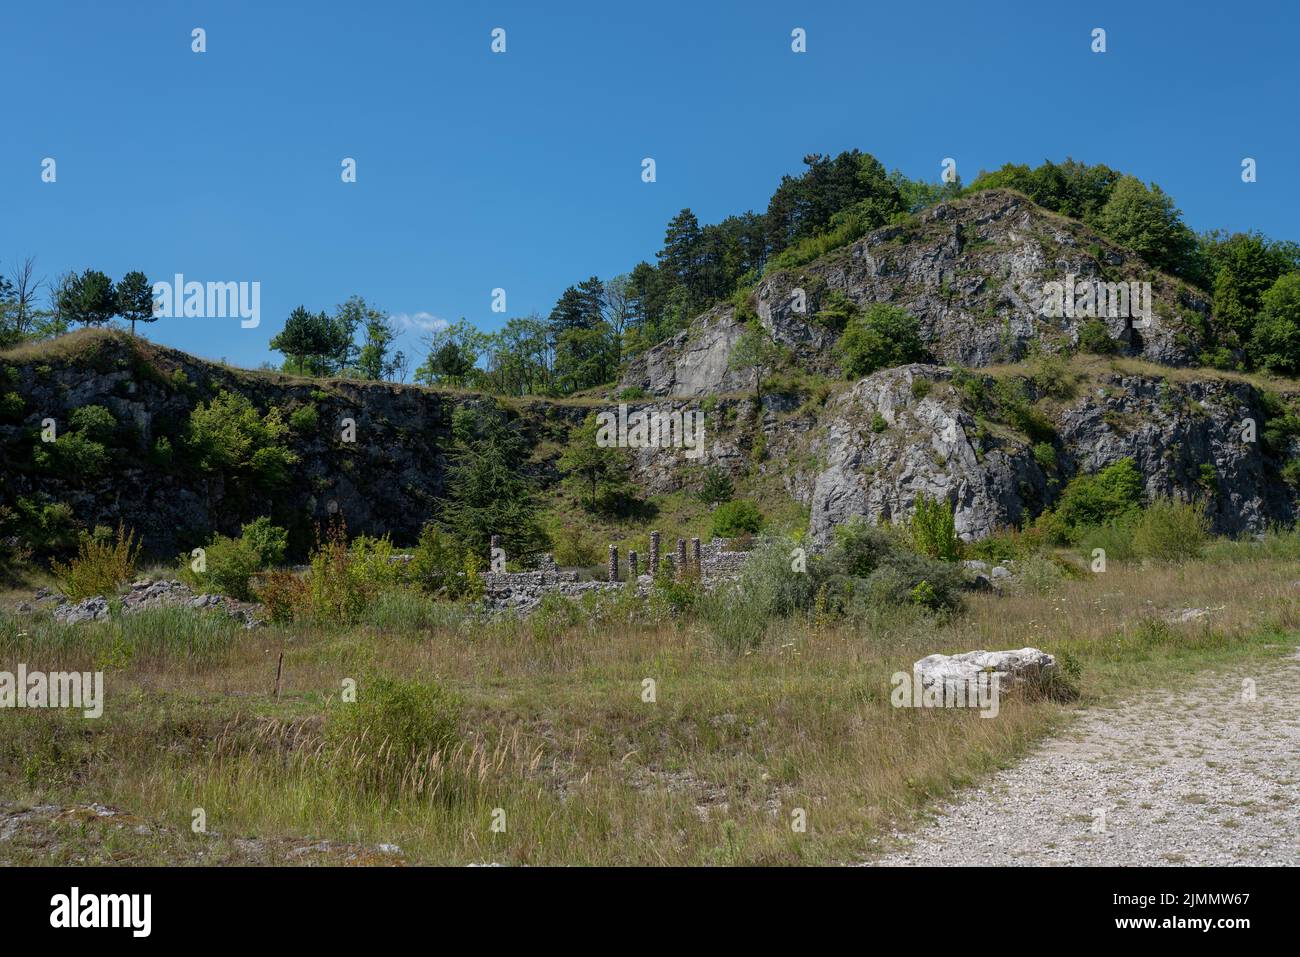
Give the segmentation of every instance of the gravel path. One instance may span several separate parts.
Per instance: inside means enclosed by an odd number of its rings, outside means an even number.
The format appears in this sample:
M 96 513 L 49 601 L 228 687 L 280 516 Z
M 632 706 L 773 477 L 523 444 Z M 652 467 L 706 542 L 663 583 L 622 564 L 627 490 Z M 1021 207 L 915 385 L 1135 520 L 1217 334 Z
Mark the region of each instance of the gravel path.
M 1179 691 L 1148 692 L 1117 707 L 1081 711 L 1067 733 L 1044 743 L 1030 757 L 939 810 L 936 820 L 912 833 L 895 835 L 901 847 L 869 863 L 880 865 L 1300 865 L 1300 649 L 1295 656 L 1207 673 Z M 1244 701 L 1243 679 L 1254 680 L 1255 701 Z

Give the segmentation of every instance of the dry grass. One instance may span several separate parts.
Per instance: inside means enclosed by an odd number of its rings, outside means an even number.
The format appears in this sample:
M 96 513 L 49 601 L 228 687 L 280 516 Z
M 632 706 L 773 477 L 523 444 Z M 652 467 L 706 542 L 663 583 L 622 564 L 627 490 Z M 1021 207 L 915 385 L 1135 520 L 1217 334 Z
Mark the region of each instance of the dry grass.
M 273 628 L 247 633 L 217 618 L 179 611 L 65 630 L 29 619 L 0 618 L 0 657 L 48 670 L 102 668 L 108 672 L 106 717 L 90 722 L 59 713 L 5 712 L 0 787 L 30 802 L 106 802 L 175 832 L 174 839 L 142 838 L 131 861 L 209 860 L 232 835 L 255 836 L 262 844 L 323 838 L 360 845 L 399 844 L 406 860 L 431 863 L 748 864 L 830 863 L 860 859 L 894 826 L 905 823 L 934 799 L 1008 762 L 1068 717 L 1068 707 L 1043 701 L 1006 701 L 995 721 L 967 712 L 897 710 L 889 706 L 890 675 L 930 652 L 1037 646 L 1080 661 L 1085 703 L 1151 683 L 1168 682 L 1224 657 L 1276 653 L 1276 643 L 1300 625 L 1300 594 L 1292 558 L 1241 559 L 1146 568 L 1113 566 L 1106 574 L 1062 581 L 1048 593 L 973 597 L 965 613 L 947 621 L 900 612 L 833 626 L 777 622 L 762 649 L 739 657 L 721 653 L 691 621 L 627 620 L 610 609 L 555 632 L 520 623 L 464 623 L 425 630 Z M 397 795 L 379 795 L 341 786 L 334 767 L 348 755 L 327 749 L 321 726 L 347 678 L 375 672 L 439 682 L 466 702 L 459 747 L 413 761 Z M 1206 622 L 1169 627 L 1164 617 L 1185 607 L 1214 609 Z M 192 810 L 201 806 L 215 835 L 197 841 L 187 830 Z M 286 670 L 280 698 L 271 697 L 277 657 L 283 649 Z M 807 832 L 790 828 L 796 808 L 807 812 Z M 656 683 L 656 702 L 641 699 L 646 677 Z M 504 813 L 505 832 L 491 829 L 496 809 Z

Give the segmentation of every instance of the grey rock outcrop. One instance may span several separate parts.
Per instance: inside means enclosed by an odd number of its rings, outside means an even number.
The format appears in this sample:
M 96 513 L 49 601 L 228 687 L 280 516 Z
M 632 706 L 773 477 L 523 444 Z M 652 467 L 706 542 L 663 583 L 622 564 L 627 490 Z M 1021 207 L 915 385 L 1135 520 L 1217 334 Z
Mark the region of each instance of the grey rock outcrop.
M 1022 359 L 1032 342 L 1049 351 L 1077 344 L 1086 315 L 1043 316 L 1044 289 L 1049 282 L 1104 283 L 1150 282 L 1150 315 L 1098 315 L 1121 353 L 1172 366 L 1192 364 L 1202 347 L 1205 331 L 1213 328 L 1209 299 L 1194 289 L 1149 267 L 1140 259 L 1074 221 L 1049 213 L 1018 194 L 992 189 L 925 210 L 907 224 L 886 226 L 797 270 L 774 270 L 756 285 L 752 300 L 759 319 L 775 341 L 788 348 L 801 366 L 814 372 L 832 372 L 834 334 L 813 319 L 831 293 L 839 293 L 861 307 L 880 302 L 900 306 L 915 316 L 930 352 L 939 363 L 978 367 Z M 752 389 L 752 380 L 729 368 L 729 358 L 743 328 L 729 303 L 705 313 L 692 328 L 649 350 L 629 367 L 621 386 L 638 387 L 656 396 L 700 396 Z
M 1296 491 L 1279 478 L 1280 461 L 1261 442 L 1243 440 L 1243 421 L 1265 422 L 1269 416 L 1253 386 L 1230 378 L 1173 379 L 1157 373 L 1104 372 L 1078 390 L 1074 398 L 1055 403 L 1045 411 L 1055 432 L 1051 452 L 1058 465 L 1043 464 L 1028 436 L 998 424 L 981 421 L 967 410 L 947 368 L 913 365 L 876 372 L 830 402 L 823 418 L 824 433 L 812 444 L 822 463 L 807 498 L 813 544 L 825 545 L 834 527 L 860 516 L 872 522 L 905 521 L 921 495 L 952 504 L 958 535 L 970 541 L 1034 516 L 1054 502 L 1062 485 L 1073 475 L 1093 472 L 1128 457 L 1143 476 L 1146 495 L 1204 499 L 1214 531 L 1227 534 L 1260 531 L 1275 522 L 1292 523 L 1297 515 Z M 913 390 L 917 379 L 925 379 L 929 388 Z
M 876 522 L 905 520 L 921 495 L 953 504 L 956 530 L 965 540 L 985 536 L 1001 526 L 1020 521 L 1030 499 L 1043 500 L 1047 479 L 1035 463 L 1029 445 L 993 438 L 978 439 L 975 418 L 964 411 L 950 387 L 933 387 L 920 399 L 912 390 L 916 379 L 945 384 L 950 377 L 948 370 L 933 366 L 912 365 L 875 373 L 835 399 L 827 412 L 826 432 L 813 446 L 825 462 L 812 488 L 810 530 L 814 544 L 821 547 L 829 541 L 833 528 L 860 516 Z

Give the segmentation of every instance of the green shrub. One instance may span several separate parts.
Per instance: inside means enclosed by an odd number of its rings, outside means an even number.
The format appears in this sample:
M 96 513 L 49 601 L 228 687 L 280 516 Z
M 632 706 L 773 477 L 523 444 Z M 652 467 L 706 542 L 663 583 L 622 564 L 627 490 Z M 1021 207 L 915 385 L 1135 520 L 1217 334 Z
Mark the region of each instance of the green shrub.
M 733 652 L 743 651 L 760 645 L 771 621 L 803 615 L 811 608 L 814 600 L 814 583 L 807 571 L 796 571 L 790 555 L 799 544 L 789 538 L 761 540 L 750 553 L 735 582 L 703 594 L 699 599 L 698 608 L 714 639 L 721 648 Z
M 71 428 L 86 438 L 97 442 L 106 443 L 112 436 L 117 427 L 117 420 L 106 408 L 96 405 L 78 407 L 68 416 Z
M 1119 345 L 1117 341 L 1111 338 L 1106 324 L 1101 319 L 1091 318 L 1081 324 L 1078 330 L 1078 346 L 1082 351 L 1100 355 L 1109 355 L 1117 352 Z
M 319 414 L 315 404 L 305 404 L 297 408 L 290 414 L 289 425 L 292 430 L 301 433 L 308 433 L 316 431 L 319 421 Z
M 1281 476 L 1284 482 L 1294 487 L 1300 487 L 1300 458 L 1295 458 L 1287 462 L 1281 469 Z
M 1247 352 L 1255 366 L 1277 373 L 1292 373 L 1300 371 L 1300 272 L 1289 272 L 1280 276 L 1261 298 L 1262 309 L 1256 321 Z
M 869 307 L 863 315 L 851 322 L 835 346 L 843 372 L 847 378 L 861 378 L 881 368 L 888 368 L 924 360 L 926 352 L 916 319 L 901 308 L 877 302 Z
M 1184 502 L 1162 497 L 1154 500 L 1140 515 L 1133 527 L 1133 541 L 1136 552 L 1143 557 L 1161 561 L 1177 562 L 1197 558 L 1202 554 L 1208 541 L 1209 523 L 1204 502 Z
M 356 701 L 333 704 L 326 715 L 325 738 L 335 757 L 331 765 L 345 785 L 394 795 L 400 792 L 421 795 L 432 789 L 439 779 L 422 775 L 436 756 L 444 756 L 459 742 L 462 707 L 458 698 L 433 682 L 409 681 L 376 675 L 359 680 Z
M 912 380 L 911 387 L 911 393 L 914 399 L 919 401 L 928 396 L 932 388 L 932 384 L 930 380 L 922 377 L 917 377 Z
M 858 314 L 858 306 L 840 290 L 830 290 L 822 299 L 819 310 L 813 317 L 815 322 L 837 333 L 842 332 Z
M 1142 479 L 1131 458 L 1125 458 L 1093 474 L 1076 476 L 1065 488 L 1054 510 L 1040 516 L 1038 523 L 1056 544 L 1076 544 L 1080 530 L 1086 527 L 1104 525 L 1139 508 L 1142 494 Z
M 209 471 L 226 471 L 247 477 L 257 484 L 272 487 L 284 484 L 298 458 L 284 443 L 289 430 L 278 408 L 273 408 L 263 417 L 246 396 L 222 390 L 210 404 L 200 402 L 191 413 L 185 443 L 198 468 Z
M 908 527 L 912 547 L 921 554 L 948 561 L 956 561 L 962 554 L 962 543 L 955 530 L 953 506 L 948 501 L 940 502 L 923 495 L 917 499 Z
M 754 503 L 743 499 L 738 499 L 722 503 L 715 509 L 712 520 L 712 537 L 731 538 L 746 534 L 755 534 L 761 530 L 764 524 L 764 519 L 762 514 Z
M 917 553 L 909 547 L 908 536 L 896 529 L 874 526 L 859 518 L 836 529 L 834 541 L 824 556 L 810 564 L 814 591 L 825 595 L 828 611 L 844 614 L 863 614 L 872 606 L 921 604 L 936 610 L 957 608 L 964 583 L 959 565 Z
M 1137 557 L 1133 541 L 1133 526 L 1138 512 L 1132 512 L 1101 525 L 1086 527 L 1077 531 L 1076 535 L 1081 555 L 1086 561 L 1091 562 L 1093 550 L 1103 549 L 1107 561 L 1129 561 Z
M 410 581 L 422 591 L 439 599 L 477 598 L 482 594 L 481 563 L 476 554 L 453 536 L 430 523 L 423 527 L 407 571 Z
M 33 453 L 33 460 L 36 466 L 43 471 L 67 475 L 83 476 L 91 478 L 101 475 L 107 468 L 111 460 L 110 453 L 104 445 L 76 432 L 66 432 L 53 442 L 38 444 Z
M 220 594 L 244 601 L 253 599 L 251 580 L 260 567 L 257 549 L 243 539 L 214 534 L 203 548 L 202 561 L 196 570 L 194 558 L 184 554 L 180 556 L 179 578 L 196 591 L 209 594 Z
M 1055 472 L 1059 465 L 1057 453 L 1054 446 L 1047 442 L 1038 442 L 1033 447 L 1033 456 L 1036 463 L 1046 472 Z
M 528 620 L 533 639 L 540 642 L 548 642 L 556 640 L 569 630 L 581 623 L 586 617 L 581 605 L 564 595 L 553 592 L 546 592 Z
M 120 587 L 133 579 L 140 548 L 136 542 L 134 532 L 126 532 L 123 525 L 119 525 L 114 537 L 107 541 L 87 535 L 82 537 L 77 555 L 66 564 L 54 561 L 50 567 L 62 591 L 69 599 L 76 600 L 97 596 L 111 597 Z
M 159 436 L 152 445 L 149 456 L 149 460 L 153 465 L 164 468 L 169 467 L 174 461 L 174 451 L 171 441 L 165 436 Z
M 16 421 L 21 418 L 25 409 L 25 403 L 21 395 L 15 392 L 8 392 L 0 395 L 0 421 Z
M 644 387 L 638 386 L 634 386 L 623 389 L 618 395 L 618 398 L 623 401 L 631 401 L 645 399 L 650 397 L 650 393 Z
M 1046 594 L 1054 590 L 1069 573 L 1070 566 L 1054 556 L 1045 554 L 1038 554 L 1019 561 L 1016 566 L 1016 588 L 1038 594 Z
M 286 529 L 273 525 L 269 517 L 263 516 L 241 526 L 241 539 L 256 550 L 258 558 L 259 568 L 270 568 L 283 564 L 288 542 L 288 534 Z
M 204 548 L 203 562 L 198 570 L 189 554 L 180 556 L 180 578 L 194 589 L 207 593 L 220 594 L 244 601 L 254 600 L 252 580 L 259 571 L 280 564 L 283 560 L 287 542 L 287 530 L 272 525 L 268 517 L 261 517 L 242 526 L 240 538 L 214 534 Z
M 883 416 L 877 411 L 873 413 L 871 424 L 871 432 L 879 434 L 887 430 L 888 424 Z

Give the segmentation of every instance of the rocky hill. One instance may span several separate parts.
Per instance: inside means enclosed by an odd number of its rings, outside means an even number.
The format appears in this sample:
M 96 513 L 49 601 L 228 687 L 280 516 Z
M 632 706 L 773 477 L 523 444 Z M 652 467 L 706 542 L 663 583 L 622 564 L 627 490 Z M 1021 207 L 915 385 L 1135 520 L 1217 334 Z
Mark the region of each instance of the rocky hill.
M 1238 533 L 1297 518 L 1297 489 L 1283 479 L 1283 467 L 1300 456 L 1296 384 L 1194 368 L 1216 327 L 1205 297 L 1074 222 L 1041 209 L 1019 194 L 991 189 L 873 232 L 800 268 L 772 271 L 741 302 L 719 305 L 698 318 L 691 328 L 635 358 L 610 394 L 574 400 L 516 400 L 506 404 L 536 452 L 531 464 L 543 486 L 554 484 L 556 456 L 582 418 L 629 395 L 629 406 L 704 410 L 708 455 L 703 463 L 652 448 L 632 451 L 634 477 L 645 494 L 669 492 L 699 482 L 701 464 L 721 464 L 758 495 L 783 494 L 804 506 L 812 541 L 824 545 L 835 526 L 859 514 L 876 521 L 905 518 L 921 494 L 952 502 L 960 534 L 972 539 L 1036 515 L 1053 502 L 1069 478 L 1132 457 L 1150 495 L 1205 496 L 1217 531 Z M 459 405 L 488 401 L 474 394 L 349 380 L 315 380 L 231 369 L 119 334 L 89 331 L 1 354 L 0 507 L 65 505 L 85 527 L 122 521 L 138 530 L 153 552 L 168 556 L 263 513 L 301 535 L 331 514 L 343 513 L 352 532 L 392 533 L 399 542 L 411 541 L 445 495 L 451 415 Z M 262 412 L 280 409 L 296 460 L 289 481 L 272 488 L 194 470 L 171 456 L 194 409 L 224 391 L 245 396 Z M 834 349 L 837 332 L 816 317 L 836 297 L 861 307 L 885 301 L 914 314 L 932 361 L 878 371 L 854 383 L 840 380 Z M 1068 276 L 1084 281 L 1151 283 L 1150 315 L 1101 317 L 1118 354 L 1107 358 L 1075 355 L 1084 316 L 1045 316 L 1040 308 L 1047 284 Z M 47 419 L 66 433 L 77 409 L 99 405 L 111 413 L 110 460 L 85 473 L 40 462 L 40 433 Z M 750 313 L 788 353 L 788 369 L 755 402 L 752 374 L 733 368 L 732 355 Z
M 839 292 L 858 305 L 885 301 L 902 307 L 919 319 L 921 331 L 935 359 L 944 364 L 978 367 L 1022 359 L 1034 343 L 1049 351 L 1077 345 L 1083 316 L 1044 317 L 1041 313 L 1044 284 L 1074 276 L 1078 282 L 1150 282 L 1152 316 L 1146 321 L 1129 316 L 1103 317 L 1121 353 L 1172 366 L 1189 366 L 1215 336 L 1209 301 L 1197 290 L 1151 269 L 1138 258 L 1080 224 L 1042 209 L 1021 195 L 1006 190 L 987 190 L 960 201 L 941 204 L 919 213 L 910 224 L 884 227 L 800 269 L 779 271 L 761 280 L 751 297 L 759 319 L 807 368 L 830 372 L 833 335 L 813 319 L 831 293 Z M 623 388 L 642 388 L 656 395 L 695 396 L 744 389 L 746 377 L 727 366 L 743 324 L 733 305 L 724 303 L 702 316 L 693 328 L 652 349 L 632 363 L 622 379 Z

